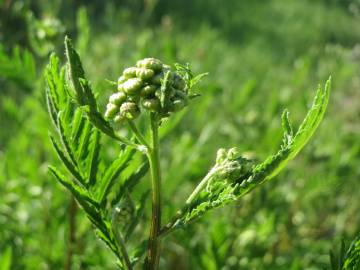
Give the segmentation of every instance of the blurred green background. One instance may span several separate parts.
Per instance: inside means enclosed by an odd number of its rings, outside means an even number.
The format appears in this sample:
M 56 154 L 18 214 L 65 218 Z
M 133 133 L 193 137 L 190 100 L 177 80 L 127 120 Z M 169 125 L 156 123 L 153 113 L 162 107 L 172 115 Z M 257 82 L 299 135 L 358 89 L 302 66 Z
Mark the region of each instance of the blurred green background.
M 207 269 L 211 270 L 262 269 L 329 269 L 328 249 L 337 248 L 342 238 L 347 243 L 359 233 L 360 225 L 360 0 L 244 0 L 126 0 L 90 1 L 0 0 L 0 269 L 115 269 L 114 258 L 94 234 L 90 224 L 81 211 L 70 213 L 72 202 L 69 194 L 48 173 L 47 164 L 58 162 L 50 146 L 48 131 L 51 127 L 45 107 L 43 71 L 52 50 L 63 58 L 63 39 L 66 34 L 72 38 L 82 58 L 85 69 L 103 106 L 112 89 L 105 79 L 116 80 L 123 69 L 143 57 L 157 57 L 167 63 L 189 62 L 196 73 L 209 72 L 209 76 L 201 84 L 202 97 L 193 102 L 171 134 L 163 139 L 162 166 L 164 173 L 164 221 L 172 215 L 212 163 L 218 148 L 236 146 L 260 160 L 276 151 L 281 141 L 280 113 L 287 107 L 295 124 L 300 122 L 309 106 L 318 83 L 324 83 L 330 74 L 333 78 L 333 89 L 326 117 L 309 145 L 278 177 L 245 197 L 236 204 L 213 211 L 184 231 L 179 231 L 164 240 L 161 269 Z M 70 266 L 67 260 L 70 214 L 76 222 L 74 253 Z

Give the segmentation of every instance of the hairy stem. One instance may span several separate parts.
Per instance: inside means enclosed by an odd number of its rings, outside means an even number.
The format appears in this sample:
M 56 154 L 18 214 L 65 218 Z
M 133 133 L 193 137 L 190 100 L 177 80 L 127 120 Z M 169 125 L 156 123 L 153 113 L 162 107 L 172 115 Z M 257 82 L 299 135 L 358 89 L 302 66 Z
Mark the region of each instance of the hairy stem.
M 69 270 L 72 268 L 72 264 L 74 252 L 75 245 L 76 243 L 76 220 L 77 208 L 77 204 L 74 197 L 71 195 L 68 213 L 69 217 L 69 224 L 66 255 L 65 259 L 64 270 Z
M 133 122 L 134 121 L 128 120 L 130 121 L 127 121 L 129 126 L 133 132 L 135 136 L 139 143 L 140 143 L 146 147 L 149 148 L 149 146 L 146 140 L 136 126 Z
M 147 156 L 149 160 L 151 173 L 152 197 L 152 216 L 148 248 L 146 263 L 146 270 L 156 270 L 159 268 L 160 248 L 160 243 L 159 234 L 161 226 L 161 178 L 159 158 L 159 150 L 158 127 L 158 118 L 155 113 L 151 113 L 151 126 L 152 144 Z
M 186 201 L 186 205 L 188 205 L 192 203 L 193 201 L 197 196 L 205 187 L 209 181 L 213 176 L 213 175 L 220 169 L 216 166 L 212 168 L 208 173 L 201 181 L 196 187 L 192 193 L 191 194 Z

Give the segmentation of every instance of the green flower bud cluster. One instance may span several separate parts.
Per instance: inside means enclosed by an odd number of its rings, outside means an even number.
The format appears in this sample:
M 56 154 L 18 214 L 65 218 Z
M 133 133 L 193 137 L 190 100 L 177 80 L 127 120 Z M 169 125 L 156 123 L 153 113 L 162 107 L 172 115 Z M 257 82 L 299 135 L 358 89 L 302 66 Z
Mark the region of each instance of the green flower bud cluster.
M 216 173 L 218 178 L 225 179 L 231 181 L 239 180 L 243 178 L 248 175 L 251 170 L 252 165 L 251 160 L 243 157 L 240 152 L 238 148 L 234 147 L 227 151 L 222 148 L 218 150 L 216 160 L 216 165 L 219 168 Z
M 170 66 L 163 64 L 160 60 L 153 58 L 145 58 L 137 62 L 135 67 L 126 68 L 118 80 L 118 91 L 110 96 L 104 116 L 108 119 L 113 119 L 115 122 L 120 123 L 125 120 L 132 120 L 138 117 L 142 110 L 159 113 L 160 117 L 165 117 L 172 113 L 182 109 L 188 104 L 188 90 L 184 79 L 176 72 L 171 70 Z

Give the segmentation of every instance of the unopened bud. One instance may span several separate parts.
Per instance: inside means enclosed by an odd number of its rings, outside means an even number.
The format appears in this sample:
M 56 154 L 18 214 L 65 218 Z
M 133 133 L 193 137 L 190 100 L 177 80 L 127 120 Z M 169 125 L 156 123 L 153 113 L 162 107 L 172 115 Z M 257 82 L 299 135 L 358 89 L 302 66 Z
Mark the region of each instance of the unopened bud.
M 139 60 L 136 65 L 139 67 L 148 68 L 154 70 L 156 73 L 156 71 L 160 71 L 162 69 L 162 65 L 163 66 L 161 61 L 157 59 L 153 58 L 144 58 L 146 59 Z
M 135 67 L 128 67 L 130 68 L 126 68 L 123 72 L 123 76 L 127 79 L 134 78 L 136 77 L 137 68 Z
M 154 71 L 152 69 L 144 68 L 138 68 L 136 71 L 136 77 L 137 77 L 143 80 L 148 80 L 154 76 Z
M 119 107 L 114 104 L 110 103 L 109 104 L 108 102 L 107 107 L 105 114 L 105 118 L 111 119 L 112 118 L 113 118 L 118 111 L 119 109 Z
M 140 112 L 140 110 L 138 106 L 135 103 L 131 102 L 126 102 L 122 104 L 120 108 L 120 114 L 125 117 L 125 118 L 130 120 L 134 119 L 139 116 Z
M 109 99 L 109 102 L 118 106 L 120 106 L 126 99 L 126 94 L 122 92 L 118 92 L 113 94 L 112 94 Z
M 140 79 L 136 78 L 130 78 L 132 79 L 128 79 L 124 84 L 123 82 L 122 88 L 123 86 L 123 91 L 127 94 L 132 95 L 137 94 L 142 86 L 142 81 Z
M 156 98 L 152 98 L 154 99 L 144 99 L 142 103 L 142 106 L 146 109 L 154 112 L 158 112 L 160 110 L 161 106 L 160 101 Z
M 148 86 L 144 86 L 141 90 L 140 94 L 142 97 L 146 97 L 150 96 L 154 94 L 156 90 L 157 89 L 155 85 L 146 85 Z

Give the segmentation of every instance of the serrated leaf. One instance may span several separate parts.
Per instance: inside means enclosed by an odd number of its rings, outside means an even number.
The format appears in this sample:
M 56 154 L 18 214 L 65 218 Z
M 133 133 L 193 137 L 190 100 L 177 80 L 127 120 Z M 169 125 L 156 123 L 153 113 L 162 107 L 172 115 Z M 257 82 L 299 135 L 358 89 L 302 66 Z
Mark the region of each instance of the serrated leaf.
M 88 186 L 91 187 L 96 183 L 98 167 L 99 163 L 100 142 L 100 134 L 97 130 L 93 132 L 93 137 L 89 145 L 89 153 L 90 151 L 89 157 L 91 162 L 90 163 L 87 169 L 88 173 L 89 171 L 88 178 Z
M 324 88 L 319 87 L 312 105 L 306 116 L 292 140 L 286 145 L 282 145 L 279 151 L 274 155 L 269 156 L 264 162 L 252 168 L 251 176 L 247 179 L 229 184 L 215 194 L 211 194 L 203 191 L 197 201 L 187 206 L 166 226 L 166 230 L 170 227 L 180 226 L 189 222 L 199 217 L 209 210 L 225 205 L 238 199 L 249 192 L 257 186 L 271 179 L 275 176 L 282 170 L 289 160 L 293 159 L 309 140 L 319 125 L 324 115 L 328 103 L 330 91 L 331 79 L 330 77 Z M 290 125 L 285 112 L 283 116 L 283 121 L 286 126 Z M 286 127 L 286 132 L 291 132 L 289 127 Z
M 74 113 L 73 120 L 71 124 L 71 129 L 72 127 L 71 134 L 71 139 L 74 143 L 72 144 L 79 145 L 79 142 L 78 142 L 81 135 L 81 131 L 83 130 L 86 119 L 83 117 L 83 112 L 78 108 L 77 107 Z
M 58 122 L 58 129 L 57 129 L 61 143 L 65 152 L 73 165 L 77 165 L 74 155 L 70 146 L 69 141 L 65 133 L 64 125 L 63 124 L 59 113 L 57 124 Z
M 114 184 L 116 180 L 119 176 L 122 171 L 127 167 L 128 163 L 136 151 L 132 149 L 125 149 L 123 153 L 111 164 L 105 172 L 98 187 L 96 187 L 96 191 L 101 205 L 104 205 L 106 202 L 106 198 L 111 188 Z
M 90 138 L 92 129 L 90 122 L 86 121 L 84 127 L 81 131 L 81 136 L 79 141 L 79 145 L 77 153 L 77 158 L 78 160 L 82 160 L 86 159 L 87 152 L 87 148 L 89 143 Z
M 126 179 L 124 181 L 116 193 L 115 197 L 114 198 L 111 203 L 112 206 L 119 202 L 125 193 L 127 191 L 131 193 L 133 189 L 145 175 L 148 172 L 149 166 L 148 162 L 146 162 L 141 165 L 138 170 L 137 170 Z
M 289 118 L 289 112 L 288 110 L 284 110 L 282 116 L 282 125 L 284 133 L 283 137 L 284 139 L 284 144 L 285 146 L 291 143 L 293 136 L 293 132 L 291 124 Z
M 161 106 L 164 111 L 166 111 L 169 105 L 170 96 L 171 90 L 169 86 L 170 71 L 167 71 L 164 76 L 164 79 L 161 80 L 160 96 L 160 100 Z
M 69 180 L 54 167 L 49 165 L 49 169 L 51 173 L 55 176 L 58 181 L 70 191 L 82 206 L 86 203 L 86 206 L 84 210 L 88 209 L 89 207 L 93 208 L 93 207 L 98 205 L 98 203 L 93 199 L 90 196 L 86 190 L 80 186 Z M 95 213 L 97 211 L 93 209 L 92 209 L 88 211 L 91 213 Z M 90 203 L 91 206 L 87 205 Z
M 51 141 L 54 148 L 58 156 L 68 170 L 74 177 L 78 182 L 79 185 L 85 186 L 85 182 L 79 171 L 78 171 L 76 167 L 66 156 L 63 152 L 58 144 L 52 136 L 50 136 Z

